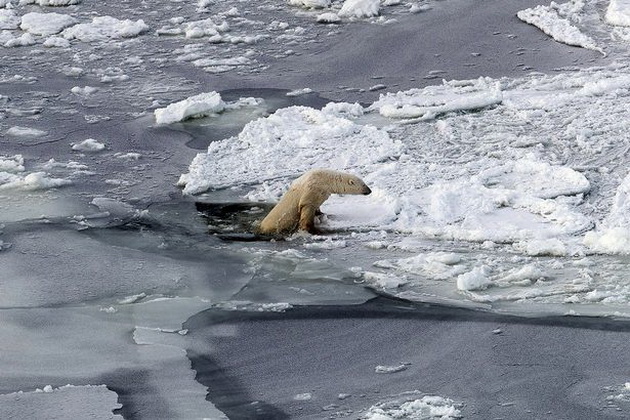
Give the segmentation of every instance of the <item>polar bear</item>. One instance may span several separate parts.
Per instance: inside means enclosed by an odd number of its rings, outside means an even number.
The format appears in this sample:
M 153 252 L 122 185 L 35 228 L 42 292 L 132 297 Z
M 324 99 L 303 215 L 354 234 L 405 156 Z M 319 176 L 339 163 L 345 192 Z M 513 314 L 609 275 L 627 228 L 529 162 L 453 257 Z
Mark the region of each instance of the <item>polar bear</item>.
M 268 235 L 285 235 L 294 233 L 299 230 L 306 231 L 310 233 L 317 233 L 314 220 L 319 211 L 320 205 L 329 198 L 330 194 L 358 194 L 367 195 L 371 193 L 370 188 L 358 177 L 350 174 L 331 170 L 315 169 L 305 173 L 294 181 L 278 203 L 260 223 L 256 233 Z

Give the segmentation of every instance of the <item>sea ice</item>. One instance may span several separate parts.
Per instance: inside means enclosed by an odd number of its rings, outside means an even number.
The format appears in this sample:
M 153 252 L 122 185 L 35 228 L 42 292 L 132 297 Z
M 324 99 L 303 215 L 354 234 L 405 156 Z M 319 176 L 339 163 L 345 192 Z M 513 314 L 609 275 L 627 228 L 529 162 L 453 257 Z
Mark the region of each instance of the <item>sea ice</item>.
M 341 19 L 337 13 L 332 12 L 328 12 L 326 13 L 322 13 L 317 16 L 316 21 L 319 23 L 335 24 L 341 22 Z
M 288 4 L 295 6 L 302 7 L 309 9 L 317 9 L 326 8 L 330 6 L 332 0 L 288 0 Z
M 6 134 L 10 136 L 19 137 L 41 137 L 47 135 L 47 131 L 32 128 L 28 127 L 17 126 L 13 126 L 7 130 Z
M 197 118 L 219 113 L 223 111 L 226 105 L 217 92 L 208 92 L 199 94 L 169 105 L 165 108 L 156 109 L 154 113 L 157 124 L 169 124 L 182 121 L 189 118 Z
M 518 18 L 525 22 L 537 27 L 555 40 L 562 43 L 602 52 L 603 51 L 595 42 L 592 38 L 586 35 L 571 23 L 569 19 L 577 14 L 584 5 L 584 0 L 574 0 L 559 5 L 553 1 L 550 6 L 539 5 L 533 8 L 520 11 L 517 14 Z
M 594 251 L 602 253 L 611 253 L 630 254 L 630 175 L 627 175 L 618 187 L 614 196 L 610 210 L 600 226 L 595 230 L 587 233 L 584 239 L 584 243 Z
M 379 15 L 380 7 L 380 0 L 345 0 L 338 14 L 342 17 L 357 18 L 367 18 L 377 16 Z
M 183 23 L 183 31 L 187 39 L 188 38 L 192 38 L 211 37 L 213 41 L 217 41 L 221 40 L 221 34 L 229 30 L 229 26 L 226 21 L 216 24 L 213 18 L 207 18 L 209 19 Z
M 37 4 L 41 6 L 46 6 L 57 7 L 75 5 L 81 3 L 82 0 L 19 0 L 19 5 L 33 4 Z
M 389 118 L 420 119 L 431 119 L 441 114 L 450 112 L 480 109 L 501 103 L 502 99 L 502 94 L 498 83 L 490 79 L 481 78 L 477 80 L 465 82 L 460 81 L 444 82 L 442 86 L 419 89 L 413 89 L 406 91 L 381 95 L 379 100 L 372 104 L 370 109 L 379 111 L 381 115 Z
M 77 23 L 77 20 L 71 16 L 57 13 L 42 13 L 33 12 L 23 15 L 20 27 L 23 30 L 36 35 L 48 36 L 60 33 L 64 29 Z
M 610 0 L 608 7 L 606 10 L 605 18 L 606 22 L 612 25 L 626 26 L 630 26 L 630 0 Z
M 122 416 L 113 414 L 114 410 L 118 409 L 122 406 L 117 400 L 119 396 L 104 385 L 95 386 L 91 385 L 74 386 L 68 385 L 57 388 L 48 385 L 43 388 L 28 392 L 16 392 L 8 394 L 0 395 L 0 418 L 7 419 L 28 418 L 32 420 L 57 419 L 57 418 L 78 419 L 97 418 L 101 419 L 122 420 Z
M 72 145 L 72 150 L 76 151 L 85 152 L 98 152 L 104 150 L 106 146 L 102 143 L 94 139 L 90 138 L 77 143 Z
M 457 277 L 457 288 L 464 291 L 475 290 L 482 290 L 488 287 L 493 284 L 492 280 L 490 278 L 490 271 L 489 267 L 485 266 L 475 267 L 469 272 L 461 274 Z
M 34 45 L 36 42 L 35 38 L 29 33 L 24 33 L 17 37 L 13 37 L 9 32 L 6 40 L 0 33 L 0 43 L 3 43 L 4 47 L 10 48 L 17 47 L 21 47 Z
M 46 172 L 33 172 L 22 177 L 14 175 L 13 177 L 6 179 L 2 179 L 2 175 L 0 172 L 0 190 L 14 190 L 31 191 L 48 189 L 60 187 L 72 184 L 72 181 L 67 179 L 50 177 Z
M 263 186 L 268 198 L 276 198 L 282 194 L 287 179 L 295 177 L 314 167 L 324 167 L 340 170 L 349 170 L 400 155 L 403 143 L 390 139 L 387 133 L 372 126 L 358 125 L 329 111 L 303 107 L 290 107 L 278 110 L 273 115 L 250 122 L 237 137 L 211 143 L 207 153 L 198 154 L 190 165 L 189 172 L 180 177 L 179 185 L 184 186 L 184 194 L 197 194 L 212 188 L 222 188 L 273 179 L 275 184 Z
M 110 16 L 97 16 L 93 18 L 91 23 L 82 23 L 67 28 L 61 33 L 63 37 L 70 40 L 75 39 L 88 42 L 95 41 L 105 41 L 114 39 L 135 37 L 149 30 L 149 27 L 141 20 L 133 21 L 128 19 L 120 20 Z
M 405 419 L 438 419 L 447 420 L 461 418 L 462 414 L 451 399 L 438 396 L 424 396 L 420 397 L 420 393 L 417 391 L 414 392 L 404 393 L 397 397 L 393 397 L 388 401 L 381 402 L 369 408 L 360 418 L 363 420 L 382 420 Z
M 0 30 L 13 30 L 19 27 L 21 21 L 20 17 L 16 15 L 15 11 L 12 9 L 0 9 Z

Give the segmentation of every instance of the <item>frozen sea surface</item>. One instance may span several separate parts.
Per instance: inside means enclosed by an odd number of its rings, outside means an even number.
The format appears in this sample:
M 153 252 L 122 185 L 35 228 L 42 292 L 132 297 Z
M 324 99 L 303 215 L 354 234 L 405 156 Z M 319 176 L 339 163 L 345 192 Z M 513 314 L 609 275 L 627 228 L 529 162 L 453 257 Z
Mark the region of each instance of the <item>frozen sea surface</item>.
M 235 1 L 180 0 L 162 1 L 0 0 L 0 373 L 0 418 L 124 418 L 128 419 L 253 418 L 458 418 L 521 417 L 624 418 L 630 408 L 629 378 L 624 373 L 629 312 L 630 179 L 627 171 L 630 13 L 626 2 L 468 1 Z M 374 191 L 370 196 L 332 197 L 323 207 L 322 236 L 299 235 L 278 242 L 248 241 L 251 226 L 302 171 L 323 166 L 359 174 Z

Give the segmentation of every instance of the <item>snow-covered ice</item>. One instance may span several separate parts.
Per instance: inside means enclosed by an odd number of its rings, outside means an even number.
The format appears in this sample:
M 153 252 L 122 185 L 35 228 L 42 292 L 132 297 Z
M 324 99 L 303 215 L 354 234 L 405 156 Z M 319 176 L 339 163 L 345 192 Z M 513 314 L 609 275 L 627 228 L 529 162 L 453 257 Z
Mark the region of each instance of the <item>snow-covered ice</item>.
M 461 411 L 451 399 L 438 396 L 430 396 L 426 395 L 421 397 L 417 391 L 415 392 L 409 392 L 396 397 L 392 397 L 391 400 L 382 402 L 369 408 L 360 418 L 364 420 L 384 420 L 404 418 L 415 419 L 434 419 L 438 418 L 444 420 L 462 418 Z
M 21 21 L 20 28 L 33 34 L 38 35 L 45 36 L 57 34 L 67 27 L 74 25 L 77 21 L 76 19 L 68 15 L 56 13 L 42 13 L 33 12 L 23 15 Z
M 91 138 L 82 141 L 78 143 L 72 145 L 72 150 L 76 151 L 87 152 L 96 152 L 104 150 L 106 146 L 102 143 L 97 140 Z
M 95 386 L 91 385 L 75 386 L 67 385 L 57 388 L 47 385 L 40 389 L 25 392 L 21 391 L 8 394 L 0 395 L 0 414 L 4 419 L 17 418 L 41 419 L 70 418 L 77 418 L 122 419 L 122 416 L 113 414 L 114 410 L 121 407 L 117 400 L 117 394 L 110 390 L 104 385 Z
M 198 118 L 222 112 L 225 108 L 225 104 L 217 92 L 210 92 L 208 93 L 203 93 L 169 105 L 165 108 L 159 108 L 154 111 L 155 115 L 156 123 L 161 124 L 168 124 L 181 121 L 190 118 Z
M 563 43 L 603 52 L 597 45 L 594 40 L 572 24 L 572 20 L 579 20 L 579 13 L 586 3 L 582 0 L 573 0 L 566 3 L 560 4 L 552 2 L 550 6 L 539 5 L 534 8 L 521 11 L 517 13 L 518 18 L 537 27 L 557 41 Z
M 93 41 L 104 41 L 109 39 L 128 38 L 135 37 L 150 29 L 142 20 L 133 21 L 128 19 L 120 20 L 110 16 L 98 16 L 93 18 L 91 23 L 83 23 L 72 26 L 66 29 L 62 33 L 63 37 L 70 40 L 75 39 L 88 42 Z
M 70 417 L 122 418 L 130 403 L 119 390 L 131 374 L 143 377 L 129 393 L 158 400 L 164 405 L 140 404 L 145 419 L 167 406 L 175 418 L 222 418 L 191 368 L 186 320 L 204 310 L 284 316 L 299 305 L 360 303 L 373 296 L 371 289 L 403 299 L 533 316 L 552 314 L 630 316 L 627 258 L 630 252 L 630 176 L 628 172 L 630 72 L 628 56 L 630 3 L 626 0 L 553 2 L 519 11 L 513 25 L 532 24 L 557 42 L 589 50 L 598 66 L 558 68 L 546 74 L 519 70 L 518 76 L 439 81 L 448 74 L 436 67 L 423 79 L 405 74 L 401 89 L 384 74 L 367 74 L 360 88 L 332 82 L 321 92 L 322 81 L 283 64 L 319 54 L 347 34 L 359 42 L 366 26 L 379 26 L 384 32 L 418 12 L 428 16 L 448 3 L 363 0 L 316 0 L 262 1 L 256 9 L 241 1 L 122 2 L 114 9 L 109 3 L 72 0 L 0 0 L 0 258 L 0 342 L 7 343 L 0 366 L 3 373 L 0 417 L 53 415 L 64 408 Z M 373 192 L 370 196 L 332 196 L 322 207 L 323 236 L 297 235 L 281 242 L 229 243 L 213 238 L 192 203 L 275 202 L 297 176 L 319 166 L 361 175 Z M 368 400 L 360 418 L 460 418 L 466 410 L 449 398 L 417 392 Z M 407 365 L 394 357 L 368 365 L 369 372 L 408 375 Z M 318 393 L 304 387 L 286 397 L 297 404 L 318 403 Z M 324 102 L 327 95 L 370 97 L 360 102 Z M 465 51 L 470 61 L 485 59 L 483 50 Z M 257 84 L 286 88 L 271 95 Z M 275 86 L 284 75 L 296 85 Z M 239 90 L 223 92 L 223 81 Z M 516 46 L 512 55 L 531 53 Z M 456 59 L 444 50 L 443 60 Z
M 364 18 L 376 16 L 379 14 L 380 8 L 380 0 L 345 0 L 339 12 L 339 16 L 345 17 Z

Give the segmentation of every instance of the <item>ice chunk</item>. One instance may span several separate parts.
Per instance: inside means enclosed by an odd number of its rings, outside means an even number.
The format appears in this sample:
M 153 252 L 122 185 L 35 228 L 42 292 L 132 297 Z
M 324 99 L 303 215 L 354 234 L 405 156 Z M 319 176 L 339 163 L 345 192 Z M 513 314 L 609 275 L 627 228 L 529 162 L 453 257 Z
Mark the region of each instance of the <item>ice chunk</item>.
M 32 12 L 24 15 L 21 22 L 20 28 L 33 34 L 38 35 L 47 36 L 59 33 L 64 29 L 75 24 L 78 20 L 68 15 L 56 13 L 42 13 Z
M 438 396 L 423 396 L 417 391 L 402 394 L 387 401 L 381 402 L 369 408 L 361 418 L 367 420 L 413 419 L 436 419 L 449 420 L 461 418 L 461 413 L 454 403 L 451 399 Z
M 76 151 L 85 152 L 96 152 L 101 151 L 105 149 L 105 144 L 102 143 L 94 139 L 90 138 L 77 143 L 72 145 L 72 150 Z
M 294 6 L 303 7 L 309 9 L 319 9 L 329 7 L 331 3 L 331 0 L 288 0 L 289 4 Z
M 123 419 L 122 416 L 113 414 L 113 411 L 122 407 L 118 401 L 118 395 L 104 385 L 94 386 L 90 385 L 76 386 L 68 385 L 57 388 L 48 385 L 41 389 L 29 392 L 18 392 L 0 395 L 0 418 L 9 419 L 28 418 L 32 420 L 57 419 L 55 418 L 76 419 L 98 418 L 103 419 Z
M 8 48 L 19 47 L 34 45 L 36 42 L 35 38 L 29 33 L 25 33 L 17 37 L 11 37 L 3 42 L 4 46 Z M 4 41 L 3 40 L 0 35 L 0 42 Z
M 165 108 L 156 109 L 154 113 L 157 124 L 169 124 L 182 121 L 191 118 L 201 117 L 222 112 L 226 105 L 223 101 L 219 93 L 215 92 L 208 92 L 199 94 L 169 105 Z
M 340 23 L 341 19 L 337 13 L 331 12 L 326 12 L 328 13 L 323 13 L 317 16 L 316 21 L 319 23 L 327 23 L 331 24 L 336 23 Z
M 3 183 L 2 174 L 0 174 L 0 190 L 9 190 L 13 189 L 17 190 L 30 191 L 47 189 L 60 187 L 72 184 L 71 180 L 60 178 L 54 178 L 43 172 L 34 172 L 22 177 L 15 176 L 6 180 L 7 182 Z
M 502 95 L 499 84 L 489 79 L 480 78 L 476 80 L 461 82 L 444 82 L 442 86 L 432 86 L 421 89 L 412 89 L 407 91 L 382 95 L 379 100 L 372 104 L 370 110 L 378 110 L 381 115 L 390 118 L 402 118 L 407 119 L 411 118 L 430 119 L 434 118 L 438 115 L 450 112 L 480 109 L 502 103 Z
M 617 188 L 610 211 L 604 220 L 602 225 L 595 231 L 586 233 L 584 243 L 596 252 L 607 253 L 630 254 L 630 173 L 626 177 Z
M 558 42 L 593 50 L 603 52 L 597 45 L 593 39 L 586 35 L 571 23 L 570 17 L 578 12 L 584 5 L 584 1 L 576 0 L 560 5 L 554 2 L 549 6 L 540 5 L 533 8 L 522 10 L 517 13 L 517 17 L 523 21 L 538 28 Z
M 367 18 L 377 16 L 379 15 L 380 7 L 380 0 L 345 0 L 343 5 L 338 14 L 342 17 L 357 18 Z
M 8 135 L 18 137 L 40 137 L 44 136 L 48 133 L 42 130 L 31 128 L 29 127 L 15 126 L 8 129 L 6 133 Z
M 20 19 L 12 9 L 0 9 L 0 30 L 13 30 L 18 28 L 20 24 Z
M 66 29 L 62 32 L 62 36 L 67 39 L 75 39 L 83 41 L 104 41 L 112 39 L 127 38 L 135 37 L 149 30 L 149 26 L 145 24 L 143 20 L 132 21 L 127 19 L 121 20 L 108 16 L 98 16 L 93 18 L 92 23 L 86 23 L 78 24 Z
M 55 7 L 75 5 L 81 3 L 82 0 L 20 0 L 20 5 L 27 4 L 37 4 L 41 6 L 48 6 Z
M 485 185 L 495 188 L 499 186 L 528 194 L 540 198 L 554 198 L 564 195 L 574 195 L 586 193 L 591 189 L 590 183 L 584 175 L 566 166 L 552 165 L 548 163 L 525 158 L 517 161 L 508 162 L 504 165 L 489 169 L 480 173 L 479 177 Z
M 608 7 L 606 11 L 605 18 L 606 22 L 612 25 L 625 26 L 630 26 L 630 0 L 610 0 Z
M 462 274 L 457 277 L 457 288 L 464 291 L 475 290 L 481 290 L 485 289 L 493 283 L 489 277 L 490 271 L 489 267 L 484 266 L 473 268 L 470 272 Z
M 215 40 L 219 41 L 221 37 L 221 33 L 229 31 L 229 25 L 224 21 L 220 23 L 216 23 L 212 18 L 208 18 L 208 19 L 184 23 L 183 25 L 183 29 L 186 38 L 216 37 Z

